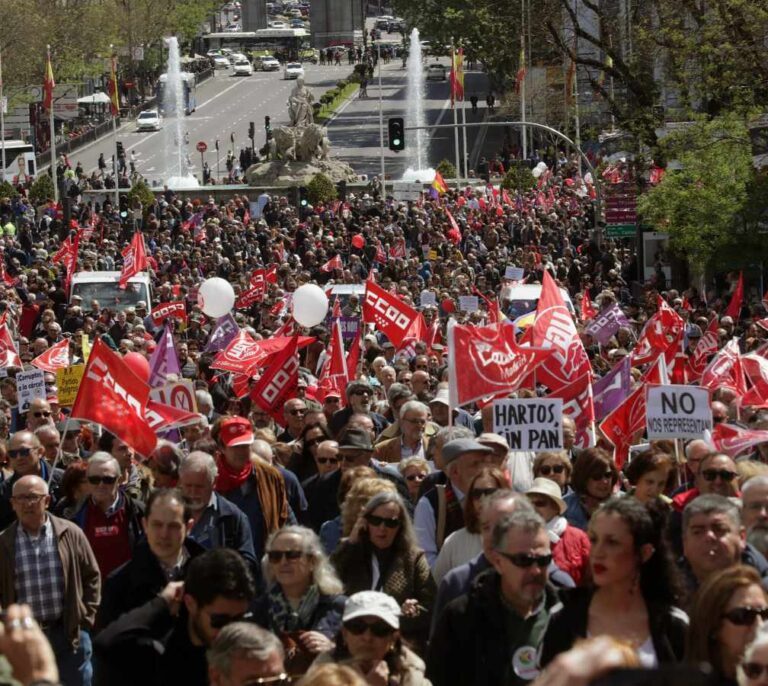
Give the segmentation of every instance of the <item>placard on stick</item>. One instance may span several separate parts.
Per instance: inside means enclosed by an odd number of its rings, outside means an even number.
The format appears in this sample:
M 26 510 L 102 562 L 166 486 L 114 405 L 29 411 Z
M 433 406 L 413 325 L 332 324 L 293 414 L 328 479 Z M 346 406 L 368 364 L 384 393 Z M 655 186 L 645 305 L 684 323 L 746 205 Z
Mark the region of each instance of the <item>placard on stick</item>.
M 705 431 L 712 431 L 713 423 L 708 389 L 685 385 L 650 385 L 647 391 L 646 414 L 647 431 L 649 440 L 687 438 L 702 438 Z
M 17 395 L 19 406 L 19 412 L 24 413 L 28 411 L 31 403 L 34 399 L 46 399 L 46 393 L 44 377 L 44 373 L 40 368 L 27 371 L 19 372 L 16 376 Z
M 502 399 L 493 401 L 493 431 L 506 438 L 511 450 L 547 451 L 562 449 L 563 443 L 562 418 L 562 399 L 550 398 L 532 398 L 528 399 Z

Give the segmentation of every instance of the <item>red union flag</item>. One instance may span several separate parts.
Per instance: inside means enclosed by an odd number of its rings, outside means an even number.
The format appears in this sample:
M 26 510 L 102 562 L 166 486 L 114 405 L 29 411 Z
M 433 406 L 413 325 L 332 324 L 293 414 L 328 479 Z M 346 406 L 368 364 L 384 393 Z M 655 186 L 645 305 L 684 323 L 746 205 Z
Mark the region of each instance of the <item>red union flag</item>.
M 110 350 L 98 337 L 94 342 L 71 414 L 72 418 L 98 423 L 145 457 L 149 456 L 157 443 L 156 435 L 144 418 L 149 392 L 149 386 L 133 373 L 120 356 Z
M 3 315 L 3 322 L 0 326 L 0 368 L 11 367 L 23 368 L 23 365 L 8 327 L 5 323 L 5 315 Z
M 144 415 L 147 422 L 153 431 L 163 431 L 178 427 L 189 422 L 199 421 L 199 414 L 190 412 L 168 405 L 153 400 L 149 397 Z
M 398 297 L 386 291 L 376 284 L 369 281 L 366 285 L 365 299 L 363 306 L 363 321 L 367 323 L 374 323 L 379 330 L 383 332 L 396 348 L 400 348 L 414 321 L 420 315 L 417 311 L 405 303 Z
M 168 318 L 174 318 L 184 322 L 187 322 L 187 314 L 185 305 L 183 301 L 177 301 L 175 302 L 161 303 L 152 310 L 150 317 L 154 325 L 158 327 Z
M 339 254 L 337 254 L 327 262 L 320 267 L 320 271 L 327 273 L 336 270 L 343 270 L 343 265 L 341 257 Z
M 268 363 L 271 356 L 279 352 L 292 341 L 294 337 L 278 337 L 274 336 L 268 340 L 256 341 L 246 331 L 241 331 L 239 335 L 223 350 L 217 354 L 211 367 L 215 369 L 252 376 L 258 369 Z M 298 348 L 300 349 L 315 341 L 315 337 L 302 337 L 297 338 Z
M 265 289 L 266 279 L 266 270 L 262 268 L 254 270 L 251 276 L 250 281 L 250 285 L 255 288 L 256 287 L 263 289 Z
M 755 446 L 764 443 L 768 443 L 768 431 L 764 430 L 753 430 L 730 424 L 721 423 L 715 425 L 712 432 L 712 441 L 716 450 L 724 453 L 734 458 L 738 455 Z
M 347 385 L 348 374 L 344 352 L 344 348 L 340 322 L 336 320 L 332 328 L 332 334 L 328 350 L 328 354 L 318 379 L 317 390 L 317 398 L 321 403 L 329 391 L 341 392 Z
M 738 338 L 734 337 L 724 346 L 712 360 L 703 373 L 699 385 L 714 392 L 719 388 L 724 388 L 732 391 L 738 396 L 743 396 L 747 391 L 740 353 Z
M 595 418 L 591 374 L 585 373 L 580 376 L 572 383 L 562 387 L 555 392 L 551 393 L 546 397 L 563 399 L 563 415 L 571 418 L 575 422 L 577 433 L 575 441 L 575 445 L 583 448 L 592 445 L 592 438 L 589 430 Z
M 254 304 L 258 302 L 262 302 L 264 298 L 265 288 L 265 284 L 262 278 L 261 284 L 252 286 L 251 288 L 246 291 L 240 293 L 235 303 L 235 308 L 247 310 Z
M 123 258 L 123 265 L 118 284 L 120 289 L 125 289 L 130 278 L 147 269 L 148 264 L 143 236 L 140 231 L 136 231 L 129 246 L 123 250 L 122 254 Z
M 274 418 L 281 424 L 285 424 L 282 414 L 283 403 L 291 396 L 298 384 L 299 359 L 297 353 L 298 336 L 294 336 L 288 345 L 283 345 L 281 350 L 273 357 L 268 367 L 251 389 L 250 398 L 260 407 Z
M 69 339 L 64 339 L 56 344 L 34 359 L 32 360 L 31 364 L 36 367 L 45 371 L 54 372 L 59 369 L 65 368 L 70 366 Z
M 541 365 L 542 361 L 551 356 L 552 350 L 517 346 L 514 339 L 514 327 L 510 325 L 494 325 L 479 327 L 450 324 L 448 328 L 449 370 L 449 387 L 451 406 L 458 407 L 488 396 L 509 393 L 520 387 L 528 374 Z
M 659 296 L 657 302 L 658 310 L 646 323 L 641 333 L 638 341 L 631 353 L 632 366 L 637 366 L 654 362 L 662 353 L 669 353 L 665 356 L 667 364 L 671 363 L 684 333 L 684 322 L 674 310 Z
M 689 381 L 698 381 L 701 377 L 708 364 L 709 356 L 717 353 L 719 340 L 718 335 L 719 322 L 716 316 L 712 318 L 703 335 L 700 339 L 694 351 L 693 355 L 689 358 L 688 369 L 688 377 Z
M 750 406 L 754 408 L 761 408 L 768 407 L 768 359 L 756 353 L 741 356 L 741 360 L 744 371 L 751 384 L 751 388 L 741 399 L 741 406 Z

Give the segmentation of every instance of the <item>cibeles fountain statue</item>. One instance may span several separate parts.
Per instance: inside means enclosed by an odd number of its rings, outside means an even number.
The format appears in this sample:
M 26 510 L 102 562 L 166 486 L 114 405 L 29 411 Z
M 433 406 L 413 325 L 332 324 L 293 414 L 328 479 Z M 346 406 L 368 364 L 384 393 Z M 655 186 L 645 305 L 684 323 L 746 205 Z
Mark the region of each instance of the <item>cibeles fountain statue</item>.
M 267 145 L 268 160 L 251 166 L 246 172 L 248 183 L 252 185 L 279 184 L 293 184 L 310 180 L 316 173 L 323 173 L 334 181 L 355 180 L 357 176 L 353 169 L 342 161 L 329 158 L 330 145 L 327 136 L 327 130 L 322 126 L 314 122 L 313 105 L 313 95 L 305 85 L 303 77 L 299 77 L 289 96 L 287 104 L 290 124 L 276 128 L 271 139 Z

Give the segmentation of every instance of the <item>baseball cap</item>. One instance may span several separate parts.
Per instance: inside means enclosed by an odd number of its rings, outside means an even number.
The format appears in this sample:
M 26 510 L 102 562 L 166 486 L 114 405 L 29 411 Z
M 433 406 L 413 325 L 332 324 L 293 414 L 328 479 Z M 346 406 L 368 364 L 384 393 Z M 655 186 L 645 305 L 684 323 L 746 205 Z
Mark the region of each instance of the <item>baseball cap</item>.
M 489 453 L 493 452 L 492 448 L 486 446 L 471 438 L 460 438 L 449 441 L 443 446 L 442 453 L 443 461 L 445 466 L 458 459 L 464 454 L 470 452 L 474 452 Z
M 350 450 L 363 450 L 373 452 L 373 447 L 369 433 L 363 429 L 351 428 L 346 431 L 340 438 L 339 443 L 339 450 L 349 449 Z
M 344 608 L 342 621 L 347 622 L 359 617 L 377 617 L 394 629 L 398 630 L 400 626 L 399 618 L 401 611 L 396 600 L 387 594 L 376 591 L 362 591 L 354 594 L 347 599 Z
M 481 434 L 478 438 L 478 442 L 485 446 L 493 448 L 494 447 L 499 447 L 506 451 L 509 451 L 509 446 L 505 438 L 498 434 L 489 432 Z
M 245 418 L 237 416 L 225 419 L 221 424 L 220 433 L 220 439 L 222 444 L 226 447 L 232 447 L 244 445 L 250 445 L 254 442 L 253 430 L 250 421 Z

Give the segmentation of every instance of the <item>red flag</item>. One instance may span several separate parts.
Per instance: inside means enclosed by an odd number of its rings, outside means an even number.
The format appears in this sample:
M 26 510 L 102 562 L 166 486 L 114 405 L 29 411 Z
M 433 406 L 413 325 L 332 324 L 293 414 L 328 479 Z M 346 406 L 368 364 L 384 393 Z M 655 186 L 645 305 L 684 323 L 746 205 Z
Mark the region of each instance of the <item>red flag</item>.
M 2 322 L 0 325 L 0 368 L 13 367 L 23 368 L 22 362 L 17 350 L 9 329 L 5 321 L 6 314 L 4 312 Z
M 235 304 L 235 308 L 247 310 L 254 304 L 258 302 L 262 302 L 264 298 L 264 283 L 262 279 L 261 284 L 253 286 L 249 289 L 240 293 L 237 298 Z M 281 306 L 282 306 L 282 302 L 278 301 Z
M 123 257 L 123 265 L 118 285 L 120 289 L 125 289 L 130 278 L 143 271 L 148 268 L 148 264 L 143 236 L 140 231 L 136 231 L 134 234 L 130 244 L 122 253 Z
M 573 382 L 548 395 L 547 397 L 563 399 L 563 415 L 571 418 L 575 422 L 577 433 L 575 443 L 578 447 L 587 447 L 592 444 L 590 428 L 595 419 L 591 377 L 591 374 L 587 373 L 581 375 Z
M 249 395 L 252 400 L 281 424 L 285 423 L 282 413 L 283 404 L 297 388 L 298 383 L 299 359 L 297 353 L 297 346 L 298 336 L 294 336 L 288 345 L 283 345 L 281 349 L 272 359 L 266 370 L 253 386 Z
M 413 321 L 406 334 L 401 345 L 398 349 L 402 349 L 413 343 L 420 341 L 427 341 L 428 333 L 425 320 L 422 313 L 418 313 L 417 317 Z
M 502 203 L 505 205 L 512 206 L 513 202 L 506 189 L 502 187 L 501 199 L 502 197 Z
M 16 284 L 17 280 L 13 278 L 7 273 L 4 259 L 0 257 L 0 281 L 7 286 L 12 287 Z
M 161 403 L 149 398 L 145 412 L 144 417 L 151 428 L 155 432 L 168 430 L 185 424 L 189 422 L 194 422 L 199 420 L 199 414 L 190 412 L 168 405 Z
M 753 430 L 730 424 L 721 423 L 715 425 L 712 432 L 712 439 L 714 446 L 717 451 L 725 453 L 733 458 L 751 448 L 757 445 L 768 442 L 768 431 L 764 430 Z
M 334 300 L 332 311 L 332 318 L 340 318 L 342 315 L 341 305 L 338 296 Z
M 231 341 L 228 346 L 217 354 L 211 366 L 214 369 L 245 374 L 250 377 L 261 367 L 269 363 L 269 358 L 278 353 L 297 337 L 272 337 L 267 340 L 256 341 L 246 331 L 241 331 L 237 337 Z M 299 350 L 315 341 L 314 337 L 301 336 L 297 338 Z
M 741 405 L 756 408 L 761 408 L 768 407 L 768 359 L 757 353 L 740 356 L 745 375 L 749 379 L 751 386 L 749 390 L 741 399 Z
M 699 385 L 714 392 L 721 387 L 732 391 L 738 396 L 743 396 L 747 391 L 745 378 L 739 350 L 738 338 L 734 337 L 722 348 L 712 360 L 702 374 Z
M 156 436 L 144 417 L 150 387 L 131 371 L 121 357 L 112 351 L 100 338 L 96 338 L 92 347 L 80 387 L 70 417 L 98 423 L 145 457 L 150 455 L 156 444 Z
M 455 245 L 458 245 L 461 241 L 462 235 L 459 227 L 455 219 L 446 206 L 445 211 L 451 227 L 446 235 L 451 242 Z
M 259 287 L 266 291 L 266 270 L 262 268 L 254 270 L 250 278 L 250 285 L 253 287 Z
M 363 305 L 363 321 L 367 323 L 374 323 L 378 329 L 384 333 L 397 349 L 401 346 L 405 337 L 419 313 L 396 296 L 386 291 L 375 283 L 368 281 L 366 285 L 365 299 Z
M 580 307 L 581 321 L 586 322 L 594 318 L 598 313 L 592 304 L 588 292 L 585 290 L 582 294 Z
M 671 362 L 684 334 L 684 320 L 659 296 L 657 302 L 658 307 L 657 311 L 646 323 L 635 346 L 630 355 L 633 366 L 637 366 L 650 363 L 664 353 L 668 353 L 667 363 Z
M 348 381 L 354 381 L 356 376 L 356 375 L 361 353 L 361 333 L 362 327 L 360 327 L 349 349 L 346 360 L 346 365 L 348 376 Z
M 339 270 L 343 270 L 343 265 L 342 260 L 340 254 L 337 254 L 327 262 L 320 267 L 320 271 L 327 273 L 337 269 Z
M 501 314 L 498 302 L 494 297 L 493 301 L 486 296 L 473 285 L 473 292 L 485 302 L 488 315 L 488 324 L 495 324 L 501 322 Z
M 177 319 L 183 322 L 187 322 L 187 313 L 184 301 L 176 301 L 174 302 L 161 303 L 154 307 L 150 316 L 153 323 L 156 327 L 160 327 L 165 320 L 169 318 Z
M 384 250 L 380 240 L 377 241 L 375 261 L 382 264 L 387 264 L 387 258 Z
M 279 265 L 273 264 L 266 269 L 265 274 L 265 280 L 269 283 L 277 283 L 278 279 L 277 269 Z
M 53 98 L 55 83 L 52 67 L 50 52 L 50 48 L 48 48 L 44 78 L 44 88 L 43 107 L 50 112 L 53 106 Z
M 339 392 L 342 397 L 341 390 L 345 388 L 348 381 L 348 373 L 344 351 L 344 347 L 340 323 L 337 318 L 332 328 L 327 357 L 318 378 L 317 391 L 317 398 L 321 403 L 328 392 L 333 391 Z
M 689 359 L 688 368 L 688 377 L 690 382 L 698 381 L 709 363 L 709 357 L 717 352 L 719 339 L 718 334 L 719 322 L 716 316 L 711 319 L 704 334 L 700 339 L 692 355 Z
M 406 246 L 405 239 L 400 238 L 390 247 L 389 252 L 389 258 L 406 258 Z
M 435 317 L 433 322 L 429 329 L 427 337 L 427 344 L 430 349 L 437 344 L 442 344 L 442 335 L 441 331 L 439 318 Z
M 519 388 L 526 376 L 534 369 L 540 366 L 542 361 L 551 356 L 552 351 L 539 348 L 519 347 L 514 339 L 514 327 L 510 325 L 496 325 L 481 327 L 450 324 L 448 330 L 450 396 L 452 407 L 459 407 L 484 397 L 505 393 L 510 393 Z
M 44 353 L 32 360 L 31 364 L 36 367 L 45 371 L 52 372 L 70 366 L 69 339 L 64 339 L 47 349 Z
M 736 323 L 739 320 L 744 293 L 743 272 L 740 272 L 737 283 L 730 301 L 725 311 L 723 316 L 730 316 Z

